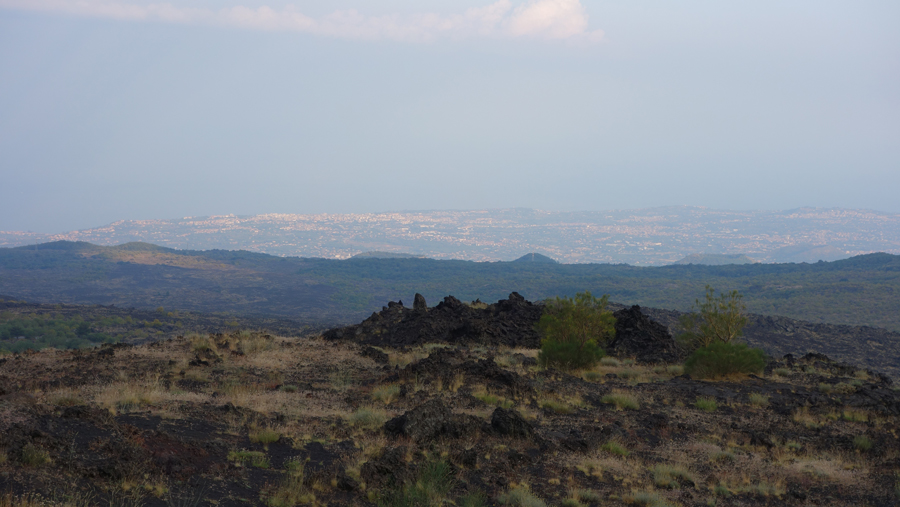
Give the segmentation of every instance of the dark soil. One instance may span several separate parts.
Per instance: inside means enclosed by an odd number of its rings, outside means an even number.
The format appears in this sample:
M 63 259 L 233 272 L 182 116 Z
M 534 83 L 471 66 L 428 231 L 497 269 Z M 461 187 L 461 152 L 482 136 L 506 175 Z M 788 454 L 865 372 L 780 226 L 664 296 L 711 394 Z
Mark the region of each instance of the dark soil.
M 635 306 L 619 312 L 620 321 L 613 347 L 619 357 L 590 370 L 564 372 L 537 366 L 537 351 L 514 339 L 541 308 L 513 295 L 497 304 L 471 307 L 449 298 L 433 309 L 420 300 L 410 309 L 395 303 L 363 323 L 318 337 L 287 339 L 252 333 L 216 335 L 86 351 L 43 351 L 0 358 L 0 503 L 15 505 L 32 492 L 60 503 L 83 505 L 389 505 L 437 464 L 446 465 L 446 488 L 436 498 L 445 505 L 460 504 L 466 495 L 482 495 L 484 505 L 515 505 L 510 498 L 530 498 L 528 505 L 644 506 L 894 506 L 900 501 L 900 394 L 887 376 L 819 354 L 788 355 L 770 362 L 762 375 L 703 382 L 681 374 L 671 337 Z

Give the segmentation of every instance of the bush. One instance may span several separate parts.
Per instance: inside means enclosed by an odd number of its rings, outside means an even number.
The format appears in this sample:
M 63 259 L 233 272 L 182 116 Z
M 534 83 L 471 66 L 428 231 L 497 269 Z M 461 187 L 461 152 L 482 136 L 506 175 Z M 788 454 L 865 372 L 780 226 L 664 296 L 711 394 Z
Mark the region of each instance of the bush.
M 742 296 L 736 290 L 729 293 L 721 293 L 717 298 L 713 288 L 706 285 L 705 301 L 696 300 L 694 305 L 695 311 L 684 315 L 678 320 L 683 332 L 677 338 L 680 345 L 689 351 L 718 342 L 731 343 L 743 334 L 743 329 L 747 323 L 747 318 L 744 314 L 746 308 L 742 301 Z
M 542 366 L 553 366 L 565 369 L 589 368 L 597 364 L 605 354 L 602 348 L 614 334 L 615 318 L 606 308 L 608 301 L 608 295 L 598 299 L 592 296 L 590 292 L 577 293 L 574 299 L 558 297 L 547 302 L 544 312 L 536 326 L 542 337 L 542 345 L 538 360 Z
M 750 348 L 744 344 L 714 342 L 704 347 L 698 348 L 686 361 L 684 367 L 686 373 L 697 378 L 714 378 L 737 374 L 761 373 L 765 366 L 765 357 L 762 350 Z
M 538 357 L 539 364 L 544 367 L 553 366 L 563 369 L 578 369 L 594 367 L 605 355 L 605 351 L 594 342 L 588 342 L 583 345 L 573 342 L 559 342 L 551 340 L 544 340 L 540 351 Z

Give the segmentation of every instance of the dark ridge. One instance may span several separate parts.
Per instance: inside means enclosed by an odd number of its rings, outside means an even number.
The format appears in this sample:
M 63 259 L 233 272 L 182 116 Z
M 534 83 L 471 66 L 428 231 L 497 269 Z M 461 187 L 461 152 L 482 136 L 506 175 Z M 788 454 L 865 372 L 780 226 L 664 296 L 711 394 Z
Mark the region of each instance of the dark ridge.
M 541 254 L 532 252 L 525 255 L 512 262 L 525 262 L 544 263 L 559 264 L 556 260 Z

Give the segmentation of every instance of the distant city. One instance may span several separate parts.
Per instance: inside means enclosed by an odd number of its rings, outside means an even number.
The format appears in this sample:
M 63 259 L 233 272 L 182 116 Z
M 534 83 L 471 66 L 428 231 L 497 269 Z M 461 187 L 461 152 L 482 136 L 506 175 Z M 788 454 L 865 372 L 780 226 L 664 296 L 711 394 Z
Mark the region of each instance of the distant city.
M 625 263 L 633 265 L 670 265 L 692 254 L 741 254 L 759 262 L 804 262 L 829 261 L 877 251 L 900 254 L 900 214 L 837 208 L 803 208 L 785 211 L 729 211 L 683 206 L 644 209 L 589 212 L 552 212 L 521 208 L 459 211 L 411 211 L 363 214 L 267 214 L 248 216 L 231 215 L 152 220 L 123 220 L 101 227 L 55 235 L 26 232 L 0 232 L 0 247 L 23 246 L 58 240 L 82 241 L 109 246 L 138 240 L 176 249 L 206 250 L 213 249 L 244 250 L 282 256 L 345 258 L 371 251 L 402 253 L 439 259 L 457 259 L 477 261 L 509 261 L 529 252 L 537 252 L 563 263 Z

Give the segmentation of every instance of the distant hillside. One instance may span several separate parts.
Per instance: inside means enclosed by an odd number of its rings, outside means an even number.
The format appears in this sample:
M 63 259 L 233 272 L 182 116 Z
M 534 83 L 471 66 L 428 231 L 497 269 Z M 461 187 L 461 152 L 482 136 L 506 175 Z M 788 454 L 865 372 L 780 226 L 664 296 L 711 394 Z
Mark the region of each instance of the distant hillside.
M 752 264 L 758 262 L 743 254 L 712 254 L 699 253 L 692 254 L 674 263 L 676 265 L 687 265 L 691 264 L 715 266 L 737 264 Z
M 514 262 L 525 262 L 546 263 L 555 264 L 558 262 L 551 258 L 541 254 L 537 253 L 529 253 L 515 260 Z
M 362 252 L 351 257 L 351 259 L 367 259 L 371 258 L 380 259 L 397 259 L 420 258 L 425 258 L 424 256 L 402 253 L 375 251 L 370 251 L 368 252 Z
M 599 264 L 572 265 L 535 262 L 479 262 L 424 259 L 365 259 L 354 261 L 278 257 L 243 251 L 179 251 L 139 242 L 107 248 L 86 243 L 60 242 L 16 248 L 0 248 L 0 293 L 17 299 L 41 303 L 92 304 L 211 313 L 280 316 L 308 325 L 327 325 L 359 321 L 392 299 L 410 302 L 417 291 L 431 302 L 450 294 L 464 301 L 502 299 L 515 290 L 531 301 L 588 290 L 595 294 L 608 294 L 619 303 L 688 311 L 707 283 L 720 290 L 740 290 L 750 311 L 761 315 L 781 315 L 817 323 L 864 325 L 900 330 L 900 255 L 872 254 L 839 261 L 810 264 L 754 264 L 715 266 L 681 265 L 657 267 Z
M 686 252 L 706 252 L 712 254 L 743 254 L 762 262 L 804 262 L 831 261 L 879 251 L 900 254 L 900 213 L 834 208 L 804 208 L 780 211 L 732 211 L 686 206 L 673 206 L 643 209 L 578 212 L 556 212 L 522 208 L 315 215 L 271 214 L 247 216 L 226 215 L 159 220 L 119 221 L 101 227 L 55 235 L 0 230 L 0 248 L 65 240 L 110 245 L 141 241 L 184 250 L 239 249 L 274 255 L 346 259 L 362 251 L 397 252 L 437 259 L 494 261 L 517 258 L 524 252 L 540 252 L 563 263 L 624 263 L 643 266 L 675 264 Z

